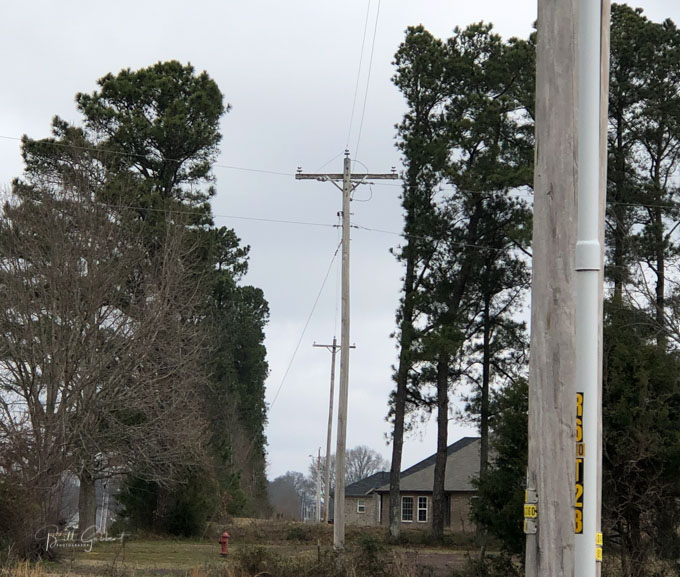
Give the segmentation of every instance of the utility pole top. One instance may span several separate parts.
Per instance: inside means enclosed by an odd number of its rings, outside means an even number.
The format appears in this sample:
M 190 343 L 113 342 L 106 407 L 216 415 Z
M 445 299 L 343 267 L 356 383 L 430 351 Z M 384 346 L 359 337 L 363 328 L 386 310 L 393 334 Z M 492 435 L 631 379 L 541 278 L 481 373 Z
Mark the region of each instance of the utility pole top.
M 304 173 L 300 172 L 301 168 L 299 166 L 295 176 L 295 180 L 310 180 L 327 181 L 331 180 L 338 181 L 342 181 L 345 176 L 341 173 Z M 375 174 L 377 173 L 354 173 L 350 174 L 350 179 L 354 181 L 360 181 L 359 183 L 365 180 L 394 180 L 399 179 L 395 166 L 391 168 L 393 172 L 389 173 Z
M 296 171 L 295 178 L 297 180 L 339 181 L 343 181 L 347 178 L 355 183 L 353 189 L 364 181 L 369 180 L 395 180 L 400 178 L 396 171 L 396 167 L 392 166 L 390 173 L 345 173 L 304 173 L 301 166 L 298 166 Z M 349 156 L 349 150 L 346 149 L 344 153 L 346 162 L 351 162 Z
M 335 338 L 333 344 L 318 344 L 315 342 L 313 343 L 313 347 L 325 348 L 332 352 L 335 349 L 341 347 L 335 342 Z M 356 344 L 352 344 L 349 348 L 351 349 L 355 349 L 356 348 Z

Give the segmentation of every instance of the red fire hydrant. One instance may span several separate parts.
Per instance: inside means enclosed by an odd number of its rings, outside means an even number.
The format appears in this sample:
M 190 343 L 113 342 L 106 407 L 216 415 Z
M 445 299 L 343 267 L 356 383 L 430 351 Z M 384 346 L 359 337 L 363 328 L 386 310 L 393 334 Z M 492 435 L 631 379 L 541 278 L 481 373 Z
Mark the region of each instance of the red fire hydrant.
M 218 542 L 221 546 L 221 551 L 220 555 L 223 556 L 227 556 L 228 554 L 229 533 L 225 530 L 220 538 Z

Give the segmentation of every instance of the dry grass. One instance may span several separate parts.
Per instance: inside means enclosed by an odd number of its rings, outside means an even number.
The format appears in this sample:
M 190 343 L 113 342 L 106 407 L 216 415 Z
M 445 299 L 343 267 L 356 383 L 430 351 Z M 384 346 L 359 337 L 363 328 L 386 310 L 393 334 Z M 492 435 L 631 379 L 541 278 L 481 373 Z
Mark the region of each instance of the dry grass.
M 205 539 L 198 540 L 174 539 L 140 535 L 127 540 L 122 546 L 120 542 L 95 544 L 91 553 L 80 551 L 62 552 L 59 561 L 46 563 L 42 566 L 16 565 L 9 569 L 0 567 L 0 577 L 53 577 L 67 575 L 71 577 L 251 577 L 255 575 L 266 577 L 418 577 L 426 575 L 451 577 L 452 567 L 463 567 L 466 553 L 457 546 L 433 547 L 420 535 L 407 536 L 398 546 L 386 543 L 387 531 L 383 528 L 348 528 L 346 539 L 347 549 L 344 555 L 334 554 L 332 546 L 332 526 L 276 521 L 241 520 L 223 525 L 216 525 L 207 530 Z M 221 558 L 217 536 L 226 528 L 231 536 L 228 558 Z
M 39 564 L 32 564 L 28 562 L 21 562 L 0 568 L 0 577 L 45 577 L 45 573 L 43 567 Z

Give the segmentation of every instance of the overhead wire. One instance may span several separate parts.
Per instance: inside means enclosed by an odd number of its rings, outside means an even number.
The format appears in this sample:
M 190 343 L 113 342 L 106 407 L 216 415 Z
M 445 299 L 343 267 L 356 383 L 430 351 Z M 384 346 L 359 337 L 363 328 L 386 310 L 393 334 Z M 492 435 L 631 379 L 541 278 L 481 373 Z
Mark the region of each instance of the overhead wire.
M 340 243 L 336 248 L 320 288 L 307 319 L 287 367 L 281 382 L 271 403 L 269 408 L 270 412 L 277 400 L 289 373 L 307 329 L 314 313 L 332 269 L 342 243 Z
M 313 171 L 317 173 L 324 168 L 329 164 L 334 161 L 339 157 L 343 155 L 345 151 L 340 151 L 339 153 L 332 157 L 332 158 L 316 169 Z
M 406 239 L 410 238 L 429 241 L 437 240 L 432 237 L 425 236 L 374 228 L 363 226 L 364 225 L 353 224 L 351 227 L 359 230 L 402 237 Z M 507 247 L 496 247 L 485 245 L 481 245 L 469 243 L 457 242 L 448 242 L 449 245 L 464 248 L 469 248 L 482 250 L 499 251 L 499 252 L 507 250 Z
M 372 69 L 372 65 L 375 47 L 380 10 L 381 0 L 378 0 L 378 2 L 375 20 L 371 50 L 369 61 L 368 73 L 366 83 L 366 87 L 363 104 L 356 145 L 354 153 L 355 157 L 358 156 L 359 146 L 361 138 L 363 125 L 364 121 L 370 83 Z
M 258 222 L 304 226 L 313 226 L 331 228 L 338 228 L 339 225 L 335 224 L 285 219 L 274 219 L 223 214 L 211 214 L 214 219 L 222 218 Z M 134 157 L 146 157 L 145 155 L 120 151 L 115 151 L 94 147 L 89 147 L 57 142 L 46 142 L 41 143 L 54 146 Z M 120 208 L 132 210 L 158 211 L 179 214 L 195 214 L 195 211 L 146 207 L 131 205 L 117 205 L 102 203 L 113 208 Z M 228 165 L 216 164 L 212 166 L 228 169 L 285 176 L 294 176 L 294 174 L 262 169 L 258 169 Z M 403 238 L 420 238 L 427 241 L 427 237 L 420 237 L 406 233 L 385 230 L 356 225 L 351 227 L 371 232 L 399 236 Z M 497 248 L 479 245 L 466 245 L 458 242 L 458 245 L 473 248 L 496 250 L 502 250 Z M 22 138 L 5 135 L 0 135 L 0 139 L 20 141 Z M 397 184 L 385 183 L 370 183 L 377 186 L 402 186 Z M 330 163 L 342 153 L 342 152 L 326 163 Z M 486 191 L 472 191 L 482 194 Z M 638 206 L 655 206 L 639 204 Z M 621 205 L 630 203 L 617 203 Z
M 48 141 L 43 139 L 35 141 L 43 145 L 80 150 L 133 158 L 149 158 L 145 154 L 122 151 L 111 150 L 93 146 L 82 146 L 73 144 L 54 141 Z M 283 176 L 294 177 L 296 174 L 286 172 L 263 169 L 245 167 L 215 163 L 212 167 L 234 170 L 257 173 L 269 174 Z M 19 137 L 4 135 L 0 135 L 0 139 L 17 141 L 21 142 L 23 139 Z M 180 159 L 166 158 L 165 161 L 184 162 Z
M 354 117 L 354 115 L 360 80 L 365 45 L 366 35 L 368 27 L 371 3 L 371 0 L 369 0 L 367 4 L 367 9 L 365 19 L 362 41 L 360 55 L 359 64 L 357 74 L 350 118 L 350 119 L 345 149 L 348 149 Z
M 89 151 L 121 156 L 147 158 L 144 154 L 135 153 L 105 149 L 98 147 L 81 146 L 68 143 L 42 140 L 36 140 L 40 144 L 77 150 Z M 245 167 L 216 163 L 212 165 L 217 168 L 290 177 L 295 177 L 294 173 L 264 169 Z M 670 204 L 651 203 L 641 202 L 624 202 L 607 200 L 608 205 L 614 205 L 637 207 L 670 209 L 677 208 Z M 336 225 L 328 224 L 253 218 L 230 215 L 213 215 L 228 218 L 250 220 L 258 220 L 291 224 L 297 224 L 335 227 Z M 403 188 L 402 184 L 379 182 L 372 182 L 371 186 L 396 187 Z M 0 135 L 0 139 L 22 142 L 22 137 L 5 135 Z M 480 191 L 468 190 L 462 192 L 469 194 L 494 194 L 498 191 Z M 344 153 L 340 152 L 316 170 L 322 169 Z M 442 188 L 440 192 L 456 192 L 455 188 Z M 179 162 L 179 159 L 166 158 L 166 160 Z M 134 208 L 141 209 L 142 207 L 129 206 L 124 208 Z M 164 210 L 147 208 L 145 210 Z M 358 162 L 355 158 L 354 162 Z
M 214 213 L 211 210 L 210 216 L 215 219 L 228 219 L 291 225 L 323 227 L 326 228 L 338 228 L 338 224 L 325 223 L 308 221 L 302 221 L 286 219 L 276 219 L 260 217 L 254 217 Z M 99 205 L 118 210 L 129 210 L 151 212 L 155 212 L 169 214 L 195 216 L 200 209 L 197 207 L 193 210 L 188 209 L 170 208 L 161 208 L 142 206 L 130 204 L 104 202 L 98 201 Z
M 212 219 L 231 219 L 278 224 L 305 226 L 312 226 L 338 229 L 338 235 L 340 235 L 341 224 L 336 224 L 284 219 L 273 219 L 257 217 L 250 217 L 237 215 L 215 214 L 211 213 Z M 198 213 L 194 210 L 173 208 L 162 208 L 148 207 L 129 204 L 115 203 L 108 203 L 99 201 L 99 205 L 119 210 L 123 209 L 129 210 L 155 212 L 167 214 L 187 215 L 194 216 Z M 369 227 L 357 224 L 352 224 L 351 228 L 364 231 L 397 236 L 406 239 L 410 238 L 431 241 L 432 237 Z M 504 250 L 503 248 L 454 242 L 450 245 L 468 248 L 476 248 L 482 250 Z M 336 294 L 336 309 L 338 299 Z

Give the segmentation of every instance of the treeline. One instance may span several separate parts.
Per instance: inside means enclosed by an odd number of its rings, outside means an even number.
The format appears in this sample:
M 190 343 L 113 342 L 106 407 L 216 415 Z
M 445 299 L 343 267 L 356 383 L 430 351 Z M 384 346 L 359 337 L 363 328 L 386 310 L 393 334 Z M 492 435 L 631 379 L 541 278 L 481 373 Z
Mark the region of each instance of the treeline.
M 25 173 L 13 182 L 0 216 L 0 540 L 30 546 L 38 527 L 66 524 L 62 490 L 76 479 L 79 484 L 79 529 L 97 526 L 96 482 L 117 478 L 122 519 L 133 527 L 190 535 L 202 529 L 206 520 L 228 514 L 262 514 L 266 508 L 264 381 L 268 372 L 263 341 L 269 308 L 261 290 L 243 283 L 249 252 L 232 229 L 214 226 L 209 200 L 215 193 L 212 167 L 218 151 L 220 118 L 229 110 L 216 83 L 205 73 L 173 61 L 102 77 L 95 92 L 75 95 L 82 122 L 75 126 L 55 116 L 50 139 L 22 138 Z
M 277 477 L 269 483 L 269 501 L 275 515 L 280 518 L 295 519 L 316 519 L 317 493 L 318 487 L 321 509 L 321 519 L 325 521 L 326 503 L 326 495 L 333 495 L 335 486 L 335 454 L 331 454 L 328 465 L 328 492 L 326 488 L 326 457 L 311 458 L 307 475 L 296 471 L 289 471 Z M 346 451 L 344 480 L 346 487 L 377 473 L 387 472 L 389 465 L 378 452 L 364 445 L 360 445 Z M 334 517 L 330 497 L 328 501 L 329 518 Z
M 394 423 L 390 515 L 391 534 L 399 534 L 398 480 L 403 434 L 412 416 L 423 410 L 437 413 L 438 441 L 433 500 L 433 536 L 442 536 L 444 517 L 444 478 L 450 391 L 457 386 L 467 399 L 464 417 L 478 423 L 482 438 L 479 495 L 474 513 L 477 522 L 513 553 L 523 553 L 522 514 L 523 485 L 526 473 L 527 337 L 521 311 L 529 290 L 531 211 L 534 148 L 535 38 L 503 40 L 486 23 L 455 30 L 444 42 L 420 27 L 409 28 L 395 57 L 395 82 L 406 100 L 407 112 L 397 130 L 406 170 L 403 195 L 405 243 L 395 252 L 405 269 L 401 303 L 397 315 L 399 352 L 390 417 Z M 650 573 L 649 558 L 674 558 L 680 550 L 679 468 L 680 464 L 680 297 L 680 248 L 678 230 L 680 223 L 680 33 L 673 22 L 651 23 L 639 9 L 614 4 L 612 14 L 606 230 L 606 282 L 603 404 L 604 434 L 603 524 L 607 553 L 618 556 L 623 575 L 639 577 Z

